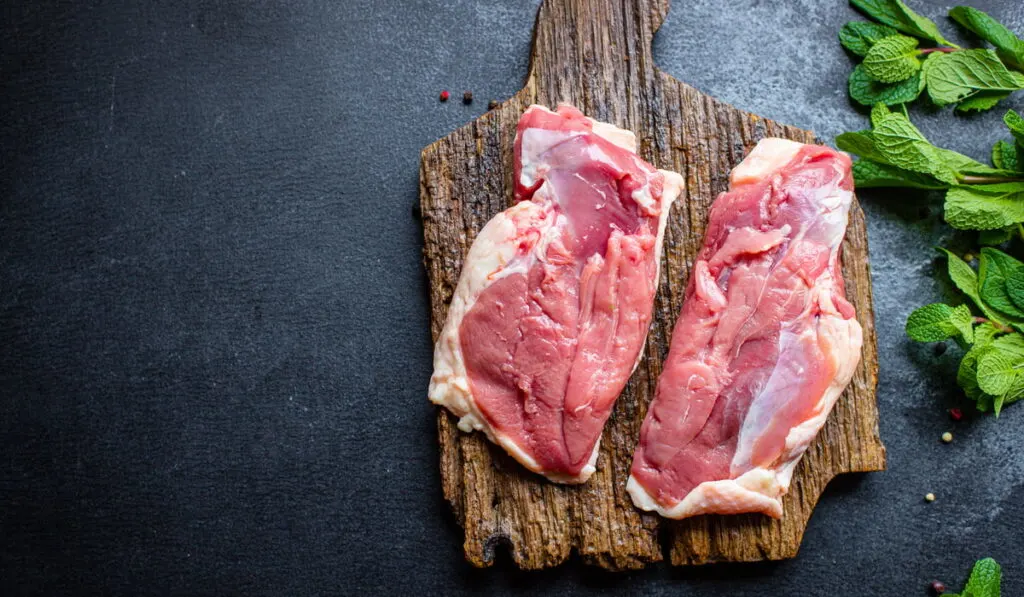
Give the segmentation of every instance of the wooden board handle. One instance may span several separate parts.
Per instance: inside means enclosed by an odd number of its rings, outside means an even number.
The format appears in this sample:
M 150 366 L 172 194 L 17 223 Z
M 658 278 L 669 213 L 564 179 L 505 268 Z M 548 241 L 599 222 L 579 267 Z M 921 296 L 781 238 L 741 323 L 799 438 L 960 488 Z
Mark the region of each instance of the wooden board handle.
M 573 103 L 589 116 L 633 129 L 639 124 L 626 108 L 631 102 L 622 100 L 633 94 L 646 93 L 657 74 L 653 61 L 651 42 L 655 32 L 664 20 L 669 10 L 669 0 L 545 0 L 538 14 L 527 86 L 533 88 L 538 102 L 552 106 L 561 102 Z

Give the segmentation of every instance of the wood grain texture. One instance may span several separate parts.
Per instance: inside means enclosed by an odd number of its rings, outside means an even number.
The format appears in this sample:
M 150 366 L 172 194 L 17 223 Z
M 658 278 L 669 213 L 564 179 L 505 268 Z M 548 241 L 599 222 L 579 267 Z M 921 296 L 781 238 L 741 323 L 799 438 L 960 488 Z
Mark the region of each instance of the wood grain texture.
M 512 148 L 517 120 L 529 104 L 572 103 L 588 115 L 636 132 L 640 156 L 659 167 L 682 173 L 687 187 L 674 205 L 665 238 L 661 279 L 645 356 L 617 402 L 602 439 L 597 473 L 583 486 L 559 486 L 529 473 L 478 433 L 460 433 L 454 417 L 440 409 L 438 417 L 443 493 L 465 531 L 465 555 L 472 564 L 487 567 L 503 544 L 521 568 L 535 569 L 558 565 L 575 550 L 584 561 L 610 569 L 638 568 L 667 556 L 673 564 L 780 559 L 795 556 L 808 519 L 824 487 L 838 473 L 885 469 L 885 451 L 878 434 L 878 414 L 875 396 L 877 360 L 864 214 L 855 203 L 843 251 L 847 294 L 864 329 L 863 359 L 856 375 L 798 467 L 789 493 L 784 499 L 784 518 L 776 521 L 760 515 L 698 517 L 683 521 L 667 521 L 634 508 L 625 490 L 633 449 L 669 345 L 670 333 L 680 309 L 691 265 L 701 245 L 710 205 L 717 194 L 726 189 L 728 173 L 761 138 L 773 136 L 814 143 L 813 133 L 754 116 L 711 98 L 657 70 L 651 56 L 651 39 L 668 12 L 668 0 L 546 0 L 538 14 L 529 74 L 524 89 L 496 109 L 423 150 L 421 162 L 421 205 L 425 238 L 424 259 L 431 285 L 432 333 L 437 339 L 467 251 L 482 225 L 512 202 Z

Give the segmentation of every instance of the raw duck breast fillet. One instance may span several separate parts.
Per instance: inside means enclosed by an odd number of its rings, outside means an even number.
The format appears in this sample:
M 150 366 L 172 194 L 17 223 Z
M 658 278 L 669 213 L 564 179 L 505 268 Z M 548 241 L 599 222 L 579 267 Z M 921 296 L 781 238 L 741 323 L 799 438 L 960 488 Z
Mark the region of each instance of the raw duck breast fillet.
M 462 431 L 480 430 L 527 468 L 559 483 L 582 483 L 594 472 L 600 435 L 614 403 L 641 357 L 650 321 L 658 275 L 662 238 L 671 204 L 683 187 L 679 174 L 658 170 L 638 157 L 633 133 L 589 118 L 573 107 L 561 105 L 556 113 L 535 104 L 520 119 L 514 146 L 515 205 L 487 222 L 471 246 L 449 308 L 446 323 L 436 343 L 429 399 L 456 414 Z
M 644 421 L 627 488 L 636 506 L 674 519 L 702 514 L 760 512 L 777 518 L 782 516 L 781 497 L 787 492 L 794 468 L 853 375 L 860 358 L 863 332 L 845 295 L 839 255 L 852 199 L 851 162 L 846 155 L 824 147 L 771 138 L 762 140 L 730 174 L 730 189 L 718 197 L 712 207 L 704 244 L 694 264 L 681 311 L 654 398 Z

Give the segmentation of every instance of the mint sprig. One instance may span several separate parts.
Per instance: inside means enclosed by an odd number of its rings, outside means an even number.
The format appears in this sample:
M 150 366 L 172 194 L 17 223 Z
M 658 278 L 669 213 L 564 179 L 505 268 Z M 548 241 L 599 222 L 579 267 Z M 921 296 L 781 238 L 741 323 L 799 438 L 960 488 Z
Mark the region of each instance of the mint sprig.
M 971 7 L 963 6 L 958 6 L 950 10 L 949 15 L 952 19 L 981 39 L 990 43 L 995 47 L 999 56 L 1007 66 L 1024 72 L 1024 41 L 1003 25 L 984 12 Z
M 1024 264 L 1003 252 L 986 246 L 981 252 L 977 273 L 968 263 L 949 251 L 941 249 L 948 257 L 948 270 L 953 283 L 970 298 L 984 316 L 974 316 L 966 303 L 956 306 L 940 303 L 926 305 L 913 311 L 907 319 L 906 331 L 910 339 L 921 342 L 937 342 L 953 338 L 966 351 L 960 364 L 957 376 L 958 383 L 980 412 L 992 410 L 997 417 L 1004 406 L 1024 398 L 1024 320 L 1024 314 L 1016 304 L 1018 300 L 1024 303 Z
M 1001 585 L 1002 571 L 1000 566 L 993 558 L 986 558 L 976 562 L 963 592 L 958 594 L 946 593 L 946 597 L 1001 597 Z
M 848 85 L 851 99 L 867 107 L 881 102 L 891 106 L 916 101 L 923 92 L 938 107 L 955 104 L 957 112 L 989 110 L 1015 91 L 1024 89 L 1024 40 L 984 12 L 960 5 L 949 12 L 951 18 L 970 32 L 993 45 L 994 49 L 964 49 L 945 38 L 934 21 L 916 13 L 900 0 L 850 0 L 851 4 L 875 22 L 855 21 L 846 23 L 839 32 L 840 43 L 854 55 L 863 58 L 850 75 Z
M 1002 141 L 993 146 L 991 167 L 959 153 L 933 145 L 903 112 L 889 110 L 881 101 L 872 110 L 872 130 L 842 133 L 836 139 L 836 145 L 843 150 L 860 157 L 852 169 L 857 187 L 905 187 L 945 191 L 945 220 L 953 227 L 966 230 L 989 231 L 1015 230 L 1024 223 L 1024 174 L 1019 156 L 1024 156 L 1024 119 L 1011 109 L 1004 118 L 1014 142 Z

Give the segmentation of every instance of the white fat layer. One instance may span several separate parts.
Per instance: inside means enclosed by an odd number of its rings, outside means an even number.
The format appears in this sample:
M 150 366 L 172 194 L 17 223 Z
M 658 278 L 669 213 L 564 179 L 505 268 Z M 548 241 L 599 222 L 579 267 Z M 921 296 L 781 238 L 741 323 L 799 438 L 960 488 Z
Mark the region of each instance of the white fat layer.
M 854 319 L 846 319 L 836 316 L 823 317 L 818 324 L 819 341 L 829 348 L 828 352 L 833 358 L 836 373 L 817 405 L 816 414 L 791 429 L 787 435 L 778 471 L 779 482 L 785 493 L 788 489 L 795 467 L 825 422 L 833 407 L 840 396 L 852 379 L 860 360 L 863 337 L 862 326 Z M 819 299 L 831 303 L 831 295 Z
M 593 127 L 593 133 L 618 146 L 632 153 L 636 153 L 636 139 L 635 135 L 632 131 L 620 128 L 612 124 L 589 119 Z
M 796 155 L 804 145 L 800 143 L 789 140 L 777 138 L 766 138 L 761 140 L 747 156 L 730 173 L 730 184 L 733 186 L 761 180 L 788 164 Z
M 781 497 L 785 492 L 778 482 L 775 471 L 762 468 L 755 468 L 737 478 L 702 483 L 692 490 L 682 501 L 671 507 L 666 507 L 649 494 L 643 486 L 631 475 L 627 482 L 626 489 L 635 505 L 643 510 L 656 512 L 666 518 L 679 519 L 708 513 L 760 511 L 776 518 L 782 517 Z
M 541 170 L 544 164 L 543 155 L 553 147 L 573 137 L 585 134 L 581 131 L 565 131 L 534 128 L 529 128 L 521 133 L 521 159 L 520 184 L 525 187 L 532 187 L 544 174 Z

